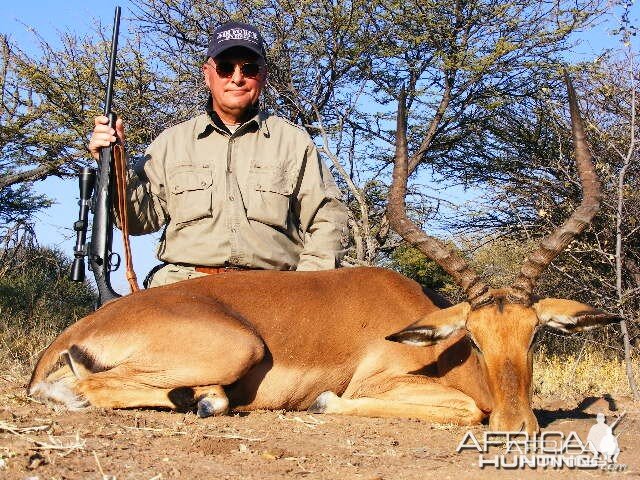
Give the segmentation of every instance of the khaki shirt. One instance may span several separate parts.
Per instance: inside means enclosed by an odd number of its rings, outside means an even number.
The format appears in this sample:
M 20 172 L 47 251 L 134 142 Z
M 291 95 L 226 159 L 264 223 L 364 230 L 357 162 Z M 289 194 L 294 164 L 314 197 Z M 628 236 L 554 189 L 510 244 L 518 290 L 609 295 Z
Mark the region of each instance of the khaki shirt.
M 128 173 L 128 216 L 130 233 L 135 235 L 156 231 L 165 226 L 157 252 L 158 258 L 168 263 L 213 266 L 231 265 L 254 268 L 288 270 L 318 270 L 335 268 L 344 251 L 347 234 L 347 209 L 340 200 L 341 194 L 327 168 L 320 159 L 315 146 L 305 130 L 279 117 L 260 112 L 241 126 L 232 134 L 205 114 L 165 130 L 147 149 L 143 163 Z

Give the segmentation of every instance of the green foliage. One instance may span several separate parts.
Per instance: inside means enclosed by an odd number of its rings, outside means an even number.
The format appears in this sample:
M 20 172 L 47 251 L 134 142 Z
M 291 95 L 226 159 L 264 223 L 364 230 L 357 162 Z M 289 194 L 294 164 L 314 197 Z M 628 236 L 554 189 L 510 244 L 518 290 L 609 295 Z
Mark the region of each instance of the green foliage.
M 36 195 L 31 192 L 31 184 L 23 184 L 10 186 L 0 190 L 0 227 L 28 220 L 38 211 L 51 205 L 51 201 L 42 195 Z
M 89 133 L 93 127 L 93 117 L 102 113 L 109 44 L 102 38 L 80 37 L 70 34 L 61 35 L 60 46 L 54 47 L 44 39 L 38 37 L 40 56 L 33 57 L 24 52 L 6 35 L 0 34 L 0 194 L 0 223 L 30 219 L 35 212 L 50 205 L 49 199 L 31 192 L 33 182 L 52 176 L 67 177 L 74 176 L 80 167 L 94 163 L 87 152 Z M 128 147 L 138 153 L 164 128 L 157 102 L 165 103 L 160 91 L 156 87 L 160 76 L 152 75 L 148 62 L 141 54 L 135 41 L 121 42 L 119 54 L 114 108 L 119 116 L 126 118 L 129 129 L 127 140 Z M 155 112 L 154 122 L 147 120 Z
M 637 88 L 638 72 L 627 59 L 603 57 L 596 62 L 583 65 L 573 75 L 579 96 L 588 139 L 602 187 L 602 199 L 599 212 L 590 225 L 552 264 L 540 280 L 536 293 L 573 298 L 607 310 L 614 310 L 623 306 L 632 320 L 640 309 L 637 293 L 640 288 L 640 230 L 637 225 L 640 214 L 640 195 L 635 187 L 640 179 L 640 167 L 637 162 L 637 142 L 633 133 L 636 128 L 632 101 L 638 97 L 632 93 Z M 557 80 L 540 78 L 538 97 L 502 108 L 502 122 L 494 125 L 490 132 L 493 152 L 498 155 L 497 161 L 469 172 L 469 176 L 475 183 L 489 180 L 485 195 L 486 202 L 477 202 L 478 214 L 459 217 L 459 227 L 478 235 L 499 231 L 505 240 L 514 244 L 514 253 L 519 245 L 529 244 L 530 248 L 522 250 L 522 258 L 545 236 L 566 221 L 582 201 L 581 187 L 572 152 L 573 148 L 567 108 L 566 87 L 561 84 L 549 89 Z M 619 240 L 621 285 L 616 284 L 616 246 Z M 503 251 L 496 258 L 507 258 L 509 251 Z M 625 160 L 632 160 L 622 176 Z
M 5 322 L 16 322 L 24 326 L 32 327 L 38 324 L 44 323 L 58 329 L 64 328 L 74 321 L 92 311 L 95 298 L 94 293 L 87 284 L 72 281 L 68 278 L 71 262 L 61 251 L 44 248 L 34 248 L 23 253 L 22 258 L 18 259 L 16 268 L 6 271 L 0 281 L 0 310 Z
M 0 252 L 2 259 L 0 267 L 0 346 L 0 365 L 7 367 L 15 363 L 26 368 L 32 364 L 39 351 L 67 326 L 91 312 L 96 301 L 95 291 L 86 283 L 71 282 L 68 278 L 71 262 L 64 254 L 57 250 L 38 247 L 22 248 L 18 246 L 11 250 L 4 250 Z
M 333 2 L 328 0 L 305 0 L 293 3 L 274 0 L 192 0 L 181 2 L 166 0 L 133 0 L 134 14 L 120 43 L 114 109 L 125 120 L 129 158 L 139 155 L 160 131 L 201 111 L 207 93 L 202 81 L 201 67 L 211 25 L 232 19 L 250 21 L 260 28 L 268 44 L 269 85 L 264 94 L 264 106 L 304 126 L 324 147 L 320 152 L 343 166 L 344 187 L 355 194 L 371 181 L 387 186 L 395 138 L 395 111 L 401 86 L 407 89 L 409 145 L 412 172 L 419 163 L 432 166 L 435 172 L 466 182 L 472 181 L 473 170 L 482 171 L 496 159 L 477 148 L 486 144 L 486 129 L 500 120 L 502 106 L 531 95 L 538 85 L 532 80 L 554 67 L 570 46 L 571 34 L 587 24 L 602 10 L 603 0 L 558 1 L 538 0 L 521 4 L 477 0 L 461 3 L 386 0 Z M 108 54 L 110 25 L 106 24 L 88 36 L 63 32 L 56 47 L 39 37 L 39 56 L 28 56 L 5 35 L 0 36 L 0 78 L 2 98 L 0 144 L 0 190 L 55 175 L 68 177 L 87 161 L 87 142 L 94 115 L 100 113 Z M 368 219 L 368 205 L 355 205 L 362 244 L 358 260 L 375 261 L 377 246 L 383 249 L 386 238 L 374 224 L 384 220 L 375 212 Z M 356 195 L 356 203 L 366 203 L 365 195 Z
M 403 244 L 394 250 L 391 255 L 391 267 L 406 276 L 414 280 L 423 286 L 432 290 L 438 291 L 446 295 L 450 295 L 455 292 L 457 288 L 451 277 L 435 262 L 429 259 L 421 252 L 413 247 Z
M 476 271 L 481 272 L 484 280 L 490 285 L 495 288 L 507 287 L 512 284 L 527 254 L 533 250 L 534 246 L 533 242 L 515 238 L 505 237 L 498 237 L 494 238 L 486 239 L 480 243 L 477 239 L 474 243 L 477 245 L 471 245 L 473 249 L 471 264 Z

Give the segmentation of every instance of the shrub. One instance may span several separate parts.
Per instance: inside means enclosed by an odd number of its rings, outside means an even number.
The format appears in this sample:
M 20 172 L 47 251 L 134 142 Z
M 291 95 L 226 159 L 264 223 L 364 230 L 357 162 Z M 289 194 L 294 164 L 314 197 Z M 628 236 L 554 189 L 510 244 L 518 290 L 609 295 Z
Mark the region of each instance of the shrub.
M 30 368 L 41 351 L 61 330 L 92 311 L 96 301 L 96 294 L 89 284 L 70 281 L 68 277 L 71 261 L 60 250 L 33 246 L 12 251 L 2 251 L 4 262 L 0 279 L 0 367 L 4 369 L 18 370 L 22 372 Z

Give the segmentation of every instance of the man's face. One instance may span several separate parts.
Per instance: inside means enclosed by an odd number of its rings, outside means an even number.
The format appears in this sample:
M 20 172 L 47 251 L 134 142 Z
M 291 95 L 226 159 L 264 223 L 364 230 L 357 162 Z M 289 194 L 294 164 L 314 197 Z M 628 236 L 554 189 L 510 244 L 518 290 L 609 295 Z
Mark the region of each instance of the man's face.
M 266 81 L 267 74 L 263 59 L 251 51 L 241 47 L 235 47 L 224 51 L 214 59 L 209 59 L 203 66 L 204 79 L 212 95 L 214 103 L 214 109 L 225 123 L 237 123 L 243 120 L 248 110 L 257 102 L 262 89 Z M 253 75 L 251 65 L 244 68 L 246 74 L 243 73 L 243 64 L 257 64 L 261 67 L 258 75 Z M 231 73 L 231 66 L 233 66 L 233 73 Z

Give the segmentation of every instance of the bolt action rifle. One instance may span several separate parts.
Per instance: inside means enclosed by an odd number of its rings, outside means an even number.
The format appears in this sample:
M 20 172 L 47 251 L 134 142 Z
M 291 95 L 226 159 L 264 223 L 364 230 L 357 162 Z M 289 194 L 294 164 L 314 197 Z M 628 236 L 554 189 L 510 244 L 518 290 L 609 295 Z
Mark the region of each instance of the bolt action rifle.
M 113 290 L 110 280 L 110 272 L 117 270 L 120 264 L 120 256 L 112 251 L 113 228 L 111 215 L 114 192 L 114 150 L 122 147 L 115 142 L 100 150 L 98 165 L 98 172 L 93 168 L 86 167 L 81 170 L 79 178 L 80 200 L 79 218 L 73 225 L 77 234 L 73 265 L 70 277 L 74 281 L 85 281 L 85 266 L 84 257 L 88 255 L 89 267 L 94 275 L 98 291 L 98 307 L 109 301 L 121 296 Z M 108 117 L 111 128 L 115 129 L 117 116 L 111 109 L 115 76 L 117 45 L 121 10 L 118 5 L 115 10 L 108 76 L 104 106 L 104 115 Z M 91 228 L 91 241 L 87 245 L 88 213 L 90 207 L 94 216 Z

